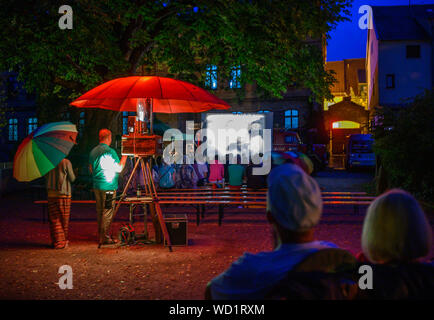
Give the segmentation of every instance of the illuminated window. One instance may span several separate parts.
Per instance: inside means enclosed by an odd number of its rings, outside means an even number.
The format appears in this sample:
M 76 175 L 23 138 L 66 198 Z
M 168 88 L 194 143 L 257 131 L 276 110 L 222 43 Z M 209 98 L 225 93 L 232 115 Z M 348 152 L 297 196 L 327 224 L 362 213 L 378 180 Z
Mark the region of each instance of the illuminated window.
M 294 109 L 290 109 L 285 111 L 285 129 L 297 129 L 299 126 L 299 114 L 298 110 Z
M 80 112 L 79 119 L 78 128 L 80 138 L 83 134 L 85 126 L 85 112 Z
M 288 144 L 294 144 L 298 143 L 298 140 L 296 136 L 292 135 L 286 135 L 284 138 L 285 143 Z
M 232 112 L 232 114 L 243 114 L 243 112 Z
M 229 86 L 231 89 L 240 88 L 241 88 L 240 78 L 241 76 L 241 66 L 237 66 L 237 67 L 232 68 L 231 73 L 231 78 L 229 82 Z
M 333 122 L 332 127 L 334 129 L 356 129 L 360 128 L 360 124 L 356 122 L 350 121 L 336 121 L 338 122 Z
M 38 121 L 36 117 L 34 118 L 28 118 L 27 125 L 27 134 L 29 134 L 33 132 L 35 129 L 36 131 L 37 125 L 37 123 Z
M 9 141 L 17 141 L 18 139 L 18 119 L 14 118 L 8 120 L 8 125 Z
M 261 110 L 257 112 L 261 114 L 264 113 L 268 113 L 271 111 L 267 110 Z
M 209 65 L 206 69 L 205 85 L 206 87 L 214 90 L 217 89 L 217 66 L 213 65 Z

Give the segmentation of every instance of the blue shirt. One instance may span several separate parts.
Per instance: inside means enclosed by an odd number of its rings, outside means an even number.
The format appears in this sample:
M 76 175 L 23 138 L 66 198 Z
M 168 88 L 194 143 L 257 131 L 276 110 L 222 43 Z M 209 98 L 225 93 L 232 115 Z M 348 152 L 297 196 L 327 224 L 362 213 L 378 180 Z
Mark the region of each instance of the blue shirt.
M 286 276 L 289 271 L 309 255 L 321 249 L 328 248 L 336 248 L 337 246 L 332 243 L 321 241 L 314 241 L 312 242 L 297 244 L 283 244 L 273 251 L 254 254 L 246 253 L 236 261 L 224 272 L 211 281 L 211 295 L 213 299 L 220 300 L 235 300 L 258 299 L 264 299 L 265 295 Z

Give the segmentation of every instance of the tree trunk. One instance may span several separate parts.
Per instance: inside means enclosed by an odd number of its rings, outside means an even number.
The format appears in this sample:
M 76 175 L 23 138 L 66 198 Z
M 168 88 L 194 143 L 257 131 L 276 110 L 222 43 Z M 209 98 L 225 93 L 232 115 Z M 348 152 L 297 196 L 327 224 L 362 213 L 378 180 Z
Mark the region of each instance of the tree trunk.
M 112 131 L 112 139 L 114 144 L 116 135 L 119 134 L 118 130 L 119 126 L 118 121 L 120 114 L 119 112 L 112 111 L 100 109 L 87 109 L 86 113 L 86 117 L 85 128 L 82 136 L 79 140 L 78 146 L 79 152 L 83 154 L 88 153 L 99 143 L 98 135 L 100 130 L 104 128 L 108 129 Z

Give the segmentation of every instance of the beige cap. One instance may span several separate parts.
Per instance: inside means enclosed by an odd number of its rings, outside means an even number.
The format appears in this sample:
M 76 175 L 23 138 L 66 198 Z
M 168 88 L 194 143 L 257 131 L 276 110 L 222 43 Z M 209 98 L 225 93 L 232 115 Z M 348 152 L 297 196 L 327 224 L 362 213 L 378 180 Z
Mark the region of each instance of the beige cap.
M 268 178 L 267 208 L 278 223 L 284 228 L 295 232 L 307 231 L 318 224 L 321 216 L 323 203 L 320 189 L 316 181 L 297 166 L 293 164 L 282 164 L 271 171 Z

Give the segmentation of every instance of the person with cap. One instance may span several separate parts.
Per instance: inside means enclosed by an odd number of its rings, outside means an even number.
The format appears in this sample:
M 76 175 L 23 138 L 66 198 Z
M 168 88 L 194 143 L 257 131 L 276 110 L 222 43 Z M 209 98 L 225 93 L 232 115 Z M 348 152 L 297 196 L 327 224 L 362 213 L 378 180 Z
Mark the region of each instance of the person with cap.
M 320 189 L 315 180 L 308 175 L 300 168 L 293 164 L 282 164 L 271 171 L 268 180 L 267 209 L 267 219 L 272 227 L 274 250 L 255 254 L 246 253 L 232 264 L 227 270 L 209 282 L 204 296 L 208 299 L 222 300 L 259 299 L 264 299 L 268 292 L 277 284 L 284 279 L 288 272 L 304 259 L 319 250 L 338 247 L 332 243 L 314 240 L 314 229 L 321 217 L 323 204 Z

